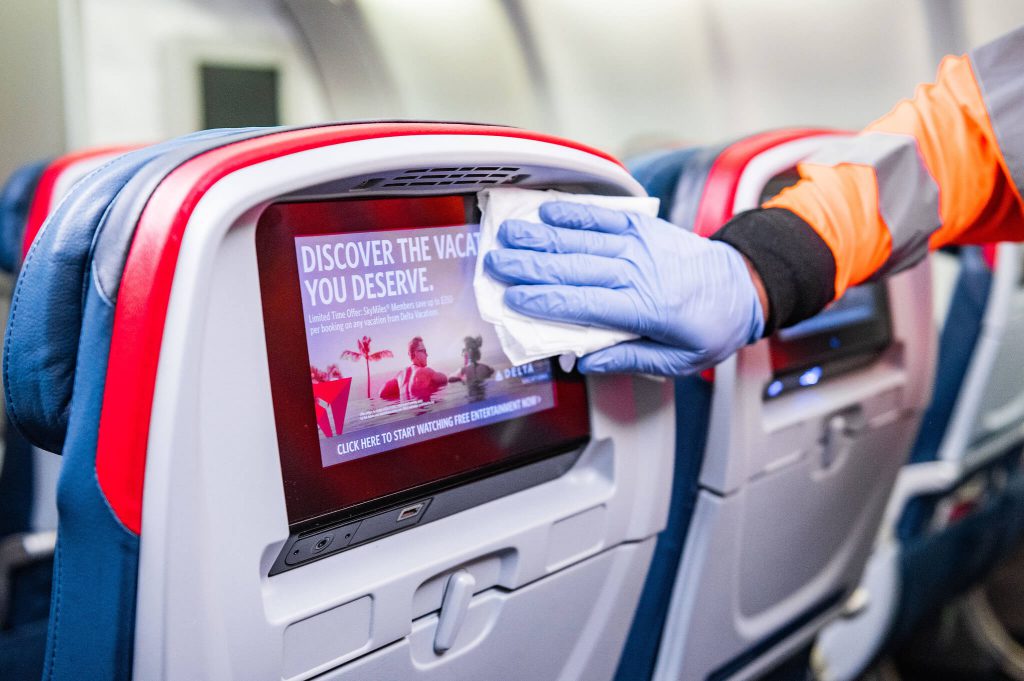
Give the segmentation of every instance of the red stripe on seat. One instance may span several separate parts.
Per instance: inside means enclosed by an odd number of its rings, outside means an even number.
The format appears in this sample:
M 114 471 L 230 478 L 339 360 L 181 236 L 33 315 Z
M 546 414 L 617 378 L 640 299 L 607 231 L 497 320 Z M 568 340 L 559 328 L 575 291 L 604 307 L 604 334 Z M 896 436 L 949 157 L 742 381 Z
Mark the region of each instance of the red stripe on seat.
M 237 170 L 282 156 L 341 143 L 389 137 L 420 135 L 470 135 L 497 136 L 544 142 L 582 151 L 621 165 L 616 159 L 595 149 L 559 138 L 511 128 L 452 124 L 379 123 L 331 126 L 281 132 L 232 144 L 209 151 L 176 168 L 156 188 L 142 213 L 126 263 L 118 295 L 97 445 L 96 468 L 100 487 L 117 517 L 129 530 L 140 534 L 146 455 L 158 360 L 176 262 L 186 226 L 199 200 L 216 182 Z
M 41 175 L 31 203 L 23 237 L 22 252 L 22 260 L 26 256 L 35 238 L 49 214 L 55 188 L 60 176 L 69 168 L 77 163 L 105 155 L 119 155 L 139 147 L 121 145 L 85 149 L 64 155 L 51 162 Z
M 994 271 L 996 267 L 998 254 L 998 249 L 999 243 L 989 243 L 982 246 L 982 252 L 983 258 L 990 270 Z
M 813 128 L 801 129 L 790 128 L 765 132 L 745 138 L 729 146 L 719 154 L 709 171 L 694 223 L 694 233 L 703 236 L 710 236 L 732 218 L 736 191 L 743 172 L 749 162 L 758 155 L 772 148 L 796 140 L 822 135 L 844 134 L 839 131 Z

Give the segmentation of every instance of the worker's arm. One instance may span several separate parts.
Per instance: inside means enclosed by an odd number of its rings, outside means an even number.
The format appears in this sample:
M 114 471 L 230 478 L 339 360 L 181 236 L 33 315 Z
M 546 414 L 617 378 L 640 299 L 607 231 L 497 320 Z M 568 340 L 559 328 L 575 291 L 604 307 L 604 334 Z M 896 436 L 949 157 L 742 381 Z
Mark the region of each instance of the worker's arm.
M 585 372 L 639 371 L 680 376 L 711 366 L 749 342 L 815 314 L 852 285 L 912 266 L 934 248 L 950 243 L 977 243 L 1024 238 L 1021 191 L 1024 181 L 1024 28 L 965 56 L 944 60 L 935 84 L 921 86 L 913 99 L 905 101 L 860 134 L 821 152 L 798 167 L 803 179 L 761 208 L 737 216 L 708 241 L 656 219 L 571 204 L 546 204 L 541 210 L 542 224 L 511 221 L 502 225 L 498 237 L 505 248 L 488 254 L 484 265 L 492 275 L 510 284 L 504 299 L 512 309 L 532 316 L 626 330 L 642 337 L 585 356 L 578 365 Z
M 756 210 L 737 216 L 713 237 L 737 248 L 752 263 L 768 297 L 766 332 L 807 319 L 854 284 L 913 266 L 931 250 L 945 245 L 1024 239 L 1024 220 L 1021 197 L 1024 186 L 1024 31 L 1023 27 L 965 56 L 944 59 L 935 83 L 920 86 L 913 99 L 904 101 L 861 133 L 827 148 L 798 167 L 802 180 Z

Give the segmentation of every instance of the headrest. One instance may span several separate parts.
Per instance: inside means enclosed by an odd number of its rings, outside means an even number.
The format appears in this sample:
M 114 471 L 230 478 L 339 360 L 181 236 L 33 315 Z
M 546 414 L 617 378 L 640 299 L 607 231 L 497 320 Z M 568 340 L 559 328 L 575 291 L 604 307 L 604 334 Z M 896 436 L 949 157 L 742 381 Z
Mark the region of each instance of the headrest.
M 723 151 L 729 147 L 729 143 L 701 147 L 694 154 L 682 162 L 680 175 L 675 191 L 673 203 L 671 207 L 669 220 L 691 231 L 695 231 L 698 212 L 703 199 L 708 179 L 716 162 Z
M 185 160 L 207 150 L 258 133 L 261 129 L 225 129 L 204 131 L 127 153 L 87 175 L 74 186 L 43 226 L 27 254 L 15 289 L 5 339 L 3 365 L 6 403 L 11 420 L 32 443 L 49 451 L 60 452 L 65 438 L 76 367 L 85 293 L 91 277 L 96 277 L 101 292 L 113 300 L 139 215 L 154 187 L 164 175 Z M 101 283 L 93 265 L 94 245 L 107 232 L 105 254 L 105 280 Z
M 627 162 L 627 168 L 636 180 L 643 185 L 648 194 L 660 198 L 658 218 L 668 219 L 675 197 L 677 184 L 683 168 L 687 160 L 701 148 L 699 147 L 688 147 L 648 154 Z
M 7 272 L 15 272 L 18 268 L 21 256 L 22 238 L 34 194 L 40 178 L 49 162 L 43 161 L 23 166 L 12 174 L 0 192 L 0 270 Z
M 634 176 L 644 187 L 648 194 L 661 200 L 658 216 L 680 226 L 692 230 L 707 178 L 714 163 L 723 149 L 728 148 L 725 144 L 668 150 L 647 155 L 627 164 Z
M 672 192 L 664 180 L 671 174 L 669 168 L 661 168 L 660 172 L 637 178 L 651 194 L 661 198 L 663 206 L 669 206 L 667 220 L 704 236 L 710 236 L 732 217 L 741 179 L 754 160 L 781 146 L 813 137 L 848 134 L 840 131 L 814 128 L 787 128 L 753 134 L 725 144 L 701 147 L 689 154 L 683 154 L 677 149 L 642 158 L 637 170 L 647 173 L 658 163 L 678 164 L 678 180 Z M 772 162 L 779 163 L 784 157 L 758 167 L 758 172 L 770 171 Z M 779 173 L 789 168 L 777 168 Z

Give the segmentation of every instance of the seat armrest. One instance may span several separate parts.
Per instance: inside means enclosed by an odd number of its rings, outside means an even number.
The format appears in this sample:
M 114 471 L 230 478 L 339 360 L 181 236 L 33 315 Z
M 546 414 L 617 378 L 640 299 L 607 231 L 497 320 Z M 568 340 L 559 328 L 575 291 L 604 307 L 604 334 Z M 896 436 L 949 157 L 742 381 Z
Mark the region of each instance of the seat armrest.
M 896 526 L 909 501 L 918 496 L 942 492 L 956 485 L 962 474 L 961 466 L 951 461 L 938 460 L 908 465 L 901 470 L 888 503 L 880 531 L 879 544 L 885 544 L 895 540 Z

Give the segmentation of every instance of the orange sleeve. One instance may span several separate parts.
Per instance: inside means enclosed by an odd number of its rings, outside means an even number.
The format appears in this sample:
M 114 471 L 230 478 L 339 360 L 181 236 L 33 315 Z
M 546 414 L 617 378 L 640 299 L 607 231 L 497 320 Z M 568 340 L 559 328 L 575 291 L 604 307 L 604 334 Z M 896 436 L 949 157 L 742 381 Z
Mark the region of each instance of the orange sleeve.
M 1015 183 L 1012 162 L 1024 140 L 1010 139 L 1020 120 L 1024 120 L 1024 100 L 1016 107 L 1011 89 L 1016 86 L 1024 99 L 1024 75 L 1024 28 L 988 46 L 978 55 L 947 57 L 940 66 L 935 83 L 919 86 L 913 99 L 903 101 L 856 136 L 843 140 L 799 165 L 801 181 L 766 203 L 764 207 L 788 209 L 807 223 L 829 247 L 835 260 L 834 294 L 837 299 L 848 288 L 870 278 L 910 267 L 926 255 L 927 251 L 951 243 L 975 243 L 1024 239 L 1024 217 L 1019 186 Z M 1013 68 L 1004 68 L 1007 59 L 1014 60 Z

